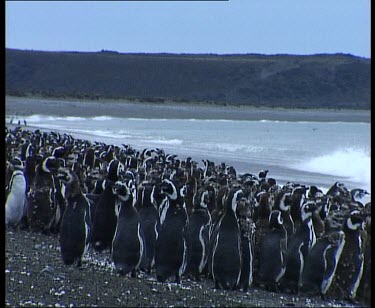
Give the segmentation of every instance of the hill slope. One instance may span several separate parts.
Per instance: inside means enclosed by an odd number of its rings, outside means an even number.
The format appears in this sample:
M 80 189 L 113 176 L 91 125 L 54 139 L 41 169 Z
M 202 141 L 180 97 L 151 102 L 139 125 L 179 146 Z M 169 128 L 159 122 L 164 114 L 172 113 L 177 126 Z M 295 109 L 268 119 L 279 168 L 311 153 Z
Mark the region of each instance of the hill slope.
M 289 55 L 275 55 L 271 56 L 250 54 L 246 55 L 206 55 L 174 54 L 123 54 L 105 51 L 93 53 L 73 52 L 47 52 L 6 49 L 6 90 L 8 95 L 35 95 L 86 98 L 124 98 L 156 102 L 168 100 L 186 102 L 190 101 L 211 102 L 225 104 L 247 105 L 277 107 L 370 109 L 370 60 L 342 54 L 301 56 Z

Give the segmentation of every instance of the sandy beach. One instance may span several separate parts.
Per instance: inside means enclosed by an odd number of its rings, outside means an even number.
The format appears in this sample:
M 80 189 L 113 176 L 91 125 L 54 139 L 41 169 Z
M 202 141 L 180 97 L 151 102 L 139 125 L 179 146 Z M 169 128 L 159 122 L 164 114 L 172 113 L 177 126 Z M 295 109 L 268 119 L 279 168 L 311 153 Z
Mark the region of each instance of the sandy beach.
M 20 117 L 39 114 L 43 115 L 92 117 L 97 116 L 106 116 L 130 118 L 180 119 L 212 119 L 243 120 L 306 121 L 335 122 L 339 121 L 344 122 L 370 122 L 371 116 L 369 110 L 347 110 L 297 109 L 265 108 L 258 108 L 247 106 L 223 106 L 203 104 L 189 104 L 167 103 L 163 104 L 145 103 L 138 103 L 126 101 L 87 101 L 35 98 L 11 97 L 7 96 L 5 112 L 7 116 L 12 115 Z

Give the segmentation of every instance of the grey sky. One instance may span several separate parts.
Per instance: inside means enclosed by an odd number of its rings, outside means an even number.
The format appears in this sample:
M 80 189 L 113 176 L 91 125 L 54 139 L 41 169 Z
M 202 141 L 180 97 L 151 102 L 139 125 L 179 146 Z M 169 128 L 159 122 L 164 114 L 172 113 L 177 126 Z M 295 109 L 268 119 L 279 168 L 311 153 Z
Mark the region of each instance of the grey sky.
M 224 54 L 230 53 L 295 54 L 334 53 L 345 53 L 370 58 L 370 0 L 230 0 L 224 1 L 98 1 L 28 1 L 6 2 L 6 48 L 63 51 L 98 51 L 102 49 L 129 52 L 209 53 Z

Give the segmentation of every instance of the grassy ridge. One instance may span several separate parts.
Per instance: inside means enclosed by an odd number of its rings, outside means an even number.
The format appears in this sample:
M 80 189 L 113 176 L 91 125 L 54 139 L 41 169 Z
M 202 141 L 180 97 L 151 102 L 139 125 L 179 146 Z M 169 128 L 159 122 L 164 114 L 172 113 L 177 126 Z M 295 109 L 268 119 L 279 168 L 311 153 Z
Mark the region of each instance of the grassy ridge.
M 10 95 L 40 95 L 48 97 L 71 97 L 91 99 L 110 98 L 124 98 L 138 101 L 159 102 L 169 101 L 194 102 L 292 108 L 333 108 L 370 109 L 370 60 L 343 54 L 298 56 L 292 55 L 274 55 L 270 56 L 253 54 L 241 55 L 141 54 L 124 54 L 108 51 L 88 53 L 80 52 L 47 52 L 6 49 L 6 92 Z

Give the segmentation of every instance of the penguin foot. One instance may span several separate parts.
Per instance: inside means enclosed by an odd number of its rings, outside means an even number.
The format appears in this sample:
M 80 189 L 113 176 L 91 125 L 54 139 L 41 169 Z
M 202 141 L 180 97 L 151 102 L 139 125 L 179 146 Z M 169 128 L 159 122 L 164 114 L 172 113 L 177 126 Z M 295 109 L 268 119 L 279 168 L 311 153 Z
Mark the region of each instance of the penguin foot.
M 346 298 L 347 301 L 353 304 L 357 305 L 359 303 L 356 299 L 352 297 L 350 297 Z
M 215 282 L 215 287 L 214 288 L 218 290 L 220 289 L 219 283 L 216 281 Z
M 132 278 L 136 278 L 137 277 L 136 272 L 136 271 L 134 268 L 131 272 L 131 276 Z
M 163 283 L 167 280 L 163 277 L 159 275 L 155 276 L 157 277 L 157 281 Z

